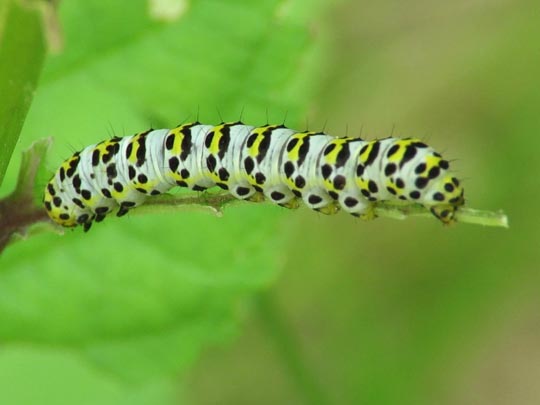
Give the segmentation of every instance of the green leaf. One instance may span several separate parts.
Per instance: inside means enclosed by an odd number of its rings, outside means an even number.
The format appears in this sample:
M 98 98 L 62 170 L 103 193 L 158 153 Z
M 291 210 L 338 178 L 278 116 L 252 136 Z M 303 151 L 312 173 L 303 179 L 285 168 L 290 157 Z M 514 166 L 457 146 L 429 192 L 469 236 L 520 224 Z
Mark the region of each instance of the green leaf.
M 72 349 L 100 367 L 130 380 L 140 381 L 178 372 L 191 364 L 204 346 L 228 341 L 235 335 L 243 309 L 253 294 L 273 283 L 284 259 L 281 253 L 287 241 L 282 219 L 291 214 L 278 207 L 244 203 L 225 208 L 222 219 L 203 212 L 154 213 L 107 219 L 85 234 L 80 230 L 69 231 L 63 236 L 40 234 L 28 241 L 8 247 L 2 258 L 0 276 L 0 338 L 5 344 L 25 342 Z M 145 2 L 126 0 L 115 2 L 87 1 L 63 2 L 60 15 L 65 34 L 65 53 L 50 58 L 25 127 L 24 142 L 54 134 L 57 146 L 51 155 L 51 169 L 78 149 L 114 134 L 125 135 L 153 126 L 172 126 L 187 118 L 210 122 L 220 121 L 218 110 L 225 120 L 237 120 L 244 106 L 244 121 L 256 124 L 269 120 L 281 122 L 288 111 L 288 123 L 304 122 L 304 114 L 315 91 L 320 64 L 322 36 L 314 37 L 309 33 L 313 17 L 311 6 L 295 7 L 296 17 L 280 11 L 280 1 L 193 1 L 186 13 L 173 23 L 159 23 L 148 19 Z
M 41 24 L 41 14 L 36 6 L 38 2 L 25 2 L 14 0 L 3 0 L 0 4 L 0 94 L 2 98 L 0 105 L 0 164 L 0 187 L 2 184 L 7 166 L 23 125 L 26 115 L 31 103 L 36 85 L 42 68 L 45 51 L 44 39 Z
M 7 404 L 29 405 L 34 404 L 45 405 L 49 404 L 58 405 L 84 404 L 121 405 L 184 404 L 179 399 L 179 390 L 173 379 L 165 379 L 135 386 L 131 384 L 124 384 L 98 369 L 90 367 L 81 362 L 80 358 L 64 350 L 26 346 L 0 350 L 0 403 Z M 28 388 L 31 380 L 32 389 Z

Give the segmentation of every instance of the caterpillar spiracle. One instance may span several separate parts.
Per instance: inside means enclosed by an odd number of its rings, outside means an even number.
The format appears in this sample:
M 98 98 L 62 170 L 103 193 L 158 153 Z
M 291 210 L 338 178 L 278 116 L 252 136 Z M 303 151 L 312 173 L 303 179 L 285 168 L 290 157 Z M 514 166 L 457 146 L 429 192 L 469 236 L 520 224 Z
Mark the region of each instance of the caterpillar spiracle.
M 416 202 L 427 208 L 443 223 L 453 223 L 456 210 L 464 204 L 464 192 L 459 181 L 449 170 L 449 162 L 432 148 L 418 139 L 390 137 L 371 141 L 348 137 L 337 138 L 321 132 L 299 132 L 281 125 L 249 126 L 240 122 L 222 123 L 216 126 L 195 122 L 181 125 L 172 129 L 150 130 L 129 136 L 112 138 L 85 148 L 64 161 L 46 186 L 44 197 L 44 205 L 51 219 L 62 226 L 69 227 L 82 225 L 87 231 L 93 222 L 101 222 L 108 213 L 116 211 L 117 216 L 125 215 L 130 209 L 141 204 L 150 196 L 161 194 L 175 186 L 186 187 L 200 191 L 217 185 L 239 199 L 257 202 L 267 200 L 288 208 L 297 208 L 301 201 L 310 208 L 327 215 L 342 210 L 364 219 L 373 219 L 375 202 L 401 200 Z

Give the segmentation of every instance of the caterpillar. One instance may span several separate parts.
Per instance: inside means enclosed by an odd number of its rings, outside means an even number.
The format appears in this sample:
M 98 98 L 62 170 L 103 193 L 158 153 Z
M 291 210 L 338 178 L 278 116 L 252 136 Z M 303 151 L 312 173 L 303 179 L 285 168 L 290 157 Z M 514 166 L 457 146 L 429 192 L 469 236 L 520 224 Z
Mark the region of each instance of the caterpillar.
M 310 208 L 327 215 L 342 210 L 363 219 L 375 218 L 374 207 L 376 202 L 400 200 L 416 202 L 427 208 L 444 224 L 453 223 L 456 210 L 464 204 L 464 191 L 459 181 L 449 170 L 449 162 L 433 149 L 419 139 L 390 137 L 371 141 L 348 137 L 334 137 L 322 132 L 296 131 L 281 125 L 250 126 L 239 122 L 222 123 L 216 126 L 194 122 L 180 125 L 172 129 L 149 130 L 126 137 L 115 137 L 87 147 L 75 153 L 62 163 L 46 186 L 43 201 L 49 216 L 53 221 L 65 227 L 83 226 L 86 232 L 94 222 L 100 222 L 110 213 L 116 211 L 117 216 L 123 216 L 131 209 L 143 203 L 148 197 L 166 192 L 174 186 L 187 187 L 193 190 L 201 191 L 217 185 L 239 199 L 257 202 L 267 200 L 287 208 L 297 208 L 301 201 Z

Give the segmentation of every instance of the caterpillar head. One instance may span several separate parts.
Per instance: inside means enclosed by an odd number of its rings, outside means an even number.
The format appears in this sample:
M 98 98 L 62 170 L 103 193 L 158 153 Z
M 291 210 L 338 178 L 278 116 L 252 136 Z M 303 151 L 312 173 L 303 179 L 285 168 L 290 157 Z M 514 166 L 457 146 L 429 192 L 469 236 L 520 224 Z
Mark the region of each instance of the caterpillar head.
M 69 209 L 69 207 L 73 206 L 73 203 L 66 204 L 66 202 L 62 200 L 61 194 L 55 184 L 54 177 L 46 186 L 43 200 L 47 213 L 52 220 L 62 226 L 67 227 L 73 227 L 77 225 L 77 216 L 72 213 Z

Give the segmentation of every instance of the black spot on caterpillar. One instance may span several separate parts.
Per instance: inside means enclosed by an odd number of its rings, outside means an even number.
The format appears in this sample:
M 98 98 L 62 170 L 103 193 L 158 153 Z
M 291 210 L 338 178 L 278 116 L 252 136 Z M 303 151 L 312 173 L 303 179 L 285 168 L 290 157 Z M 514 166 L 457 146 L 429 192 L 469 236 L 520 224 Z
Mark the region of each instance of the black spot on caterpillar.
M 215 126 L 195 122 L 168 129 L 152 130 L 121 138 L 116 137 L 87 147 L 67 159 L 60 167 L 45 188 L 44 203 L 49 216 L 60 225 L 70 227 L 82 225 L 87 231 L 94 221 L 99 222 L 109 213 L 116 210 L 118 216 L 125 215 L 130 209 L 143 203 L 148 196 L 161 194 L 176 186 L 187 187 L 193 190 L 203 190 L 217 185 L 241 200 L 261 201 L 265 198 L 284 207 L 296 208 L 300 199 L 310 208 L 328 215 L 342 210 L 365 219 L 374 218 L 373 206 L 378 201 L 407 200 L 422 204 L 444 223 L 452 223 L 455 211 L 464 203 L 464 192 L 458 180 L 449 171 L 449 163 L 430 147 L 415 138 L 388 138 L 370 141 L 346 137 L 336 138 L 321 132 L 299 132 L 281 125 L 249 126 L 239 122 L 225 123 Z

